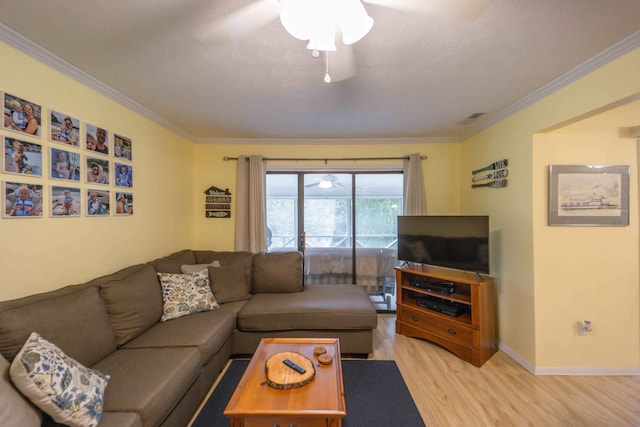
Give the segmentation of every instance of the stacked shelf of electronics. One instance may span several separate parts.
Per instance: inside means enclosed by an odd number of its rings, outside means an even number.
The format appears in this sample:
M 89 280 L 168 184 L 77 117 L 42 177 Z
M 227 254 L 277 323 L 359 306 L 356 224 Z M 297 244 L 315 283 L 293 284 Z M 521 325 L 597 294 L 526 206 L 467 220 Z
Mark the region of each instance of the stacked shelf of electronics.
M 502 188 L 507 186 L 508 164 L 508 159 L 501 159 L 490 164 L 482 168 L 478 169 L 472 171 L 472 188 L 486 187 L 493 188 Z
M 415 304 L 420 307 L 435 311 L 453 317 L 457 317 L 467 314 L 465 322 L 470 324 L 471 298 L 469 289 L 451 282 L 437 280 L 432 278 L 416 277 L 407 288 L 409 298 L 415 298 Z

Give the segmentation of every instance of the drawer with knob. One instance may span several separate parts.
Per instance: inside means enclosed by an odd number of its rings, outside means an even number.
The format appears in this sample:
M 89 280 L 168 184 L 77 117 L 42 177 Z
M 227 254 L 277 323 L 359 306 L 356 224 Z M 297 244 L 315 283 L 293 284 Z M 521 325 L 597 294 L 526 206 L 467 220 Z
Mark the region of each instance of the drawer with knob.
M 473 331 L 472 327 L 444 319 L 438 316 L 430 314 L 427 310 L 413 309 L 403 307 L 399 311 L 397 320 L 412 326 L 432 333 L 450 341 L 466 346 L 472 346 L 473 342 Z

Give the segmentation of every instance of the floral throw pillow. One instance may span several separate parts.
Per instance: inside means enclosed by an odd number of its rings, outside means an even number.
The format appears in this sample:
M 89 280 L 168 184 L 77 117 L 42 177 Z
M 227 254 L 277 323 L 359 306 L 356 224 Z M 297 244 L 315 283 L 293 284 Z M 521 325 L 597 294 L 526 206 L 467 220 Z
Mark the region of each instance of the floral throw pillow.
M 220 308 L 214 297 L 210 287 L 208 270 L 207 269 L 194 273 L 183 274 L 167 273 L 158 273 L 162 288 L 163 306 L 163 313 L 160 321 L 166 321 L 199 312 Z
M 10 368 L 10 376 L 16 388 L 42 410 L 51 416 L 55 422 L 75 427 L 92 427 L 97 426 L 102 416 L 104 393 L 110 377 L 98 371 L 88 368 L 66 355 L 60 348 L 33 332 L 29 337 L 13 361 Z

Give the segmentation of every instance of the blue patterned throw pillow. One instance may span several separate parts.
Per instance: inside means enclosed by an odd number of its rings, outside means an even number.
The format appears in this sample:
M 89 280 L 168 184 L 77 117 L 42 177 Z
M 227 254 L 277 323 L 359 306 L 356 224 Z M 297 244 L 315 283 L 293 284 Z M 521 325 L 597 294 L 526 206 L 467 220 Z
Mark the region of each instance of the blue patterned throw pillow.
M 199 312 L 220 308 L 214 297 L 210 286 L 208 269 L 205 270 L 189 274 L 157 273 L 162 287 L 163 309 L 163 313 L 160 320 L 165 321 L 177 318 Z
M 92 427 L 97 426 L 102 415 L 103 407 L 104 392 L 108 382 L 109 376 L 88 368 L 68 356 L 59 348 L 33 331 L 13 361 L 10 368 L 10 377 L 16 387 L 37 406 L 52 417 L 55 422 L 74 427 Z

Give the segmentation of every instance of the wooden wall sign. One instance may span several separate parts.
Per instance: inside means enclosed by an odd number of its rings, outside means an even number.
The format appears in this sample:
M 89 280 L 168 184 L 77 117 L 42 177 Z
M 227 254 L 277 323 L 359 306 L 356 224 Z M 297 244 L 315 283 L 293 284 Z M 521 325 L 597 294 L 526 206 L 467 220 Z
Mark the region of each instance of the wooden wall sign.
M 502 159 L 486 166 L 472 171 L 472 188 L 484 187 L 497 188 L 502 188 L 507 186 L 508 168 L 507 170 L 508 163 L 508 159 Z
M 232 201 L 231 194 L 228 189 L 222 190 L 216 187 L 212 186 L 205 191 L 205 218 L 231 218 L 231 205 Z

